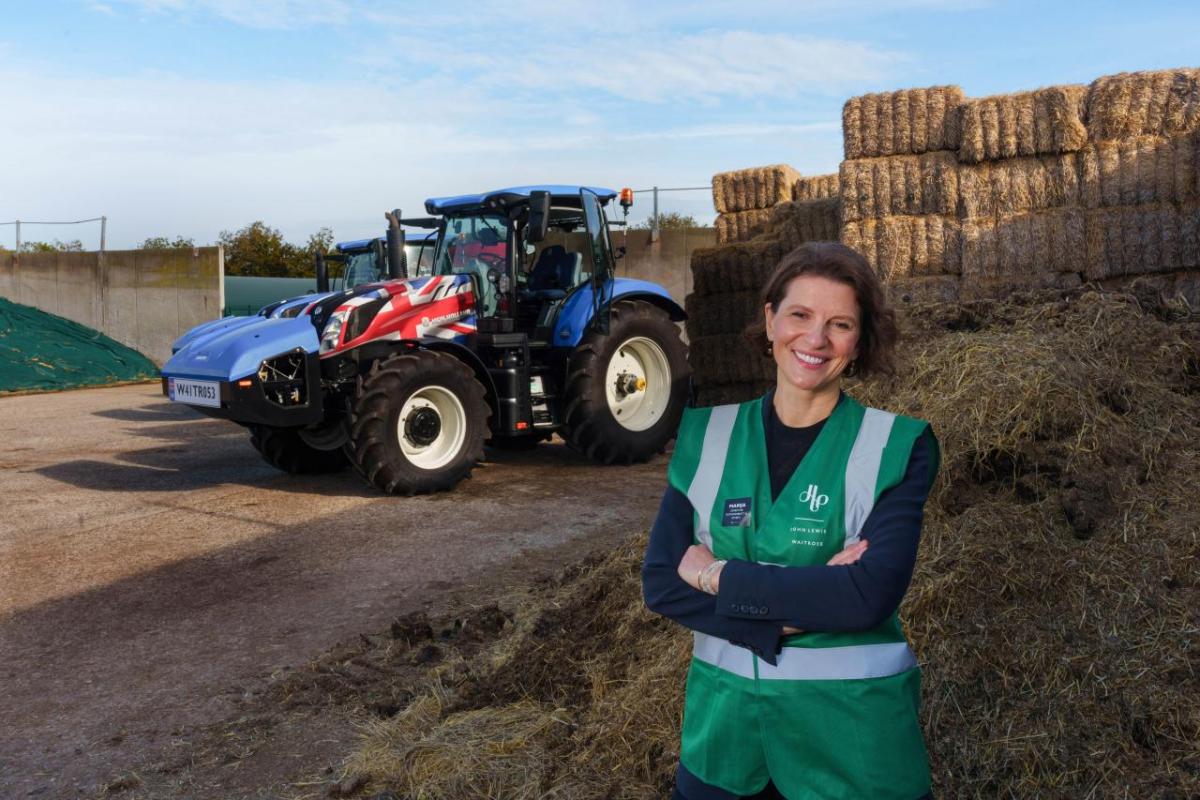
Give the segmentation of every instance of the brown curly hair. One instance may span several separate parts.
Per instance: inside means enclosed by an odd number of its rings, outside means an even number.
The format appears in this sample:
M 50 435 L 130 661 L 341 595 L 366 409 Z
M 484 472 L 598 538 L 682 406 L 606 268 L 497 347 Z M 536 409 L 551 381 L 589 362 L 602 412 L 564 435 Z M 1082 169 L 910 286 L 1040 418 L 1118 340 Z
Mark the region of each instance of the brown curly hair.
M 792 280 L 803 275 L 819 276 L 848 285 L 853 289 L 860 309 L 860 336 L 857 356 L 846 375 L 864 377 L 880 374 L 890 375 L 895 373 L 894 354 L 899 333 L 894 312 L 888 305 L 883 287 L 867 260 L 855 250 L 837 242 L 808 242 L 796 248 L 783 257 L 761 291 L 758 318 L 746 328 L 744 335 L 756 351 L 769 355 L 772 349 L 766 334 L 765 308 L 768 304 L 776 313 Z

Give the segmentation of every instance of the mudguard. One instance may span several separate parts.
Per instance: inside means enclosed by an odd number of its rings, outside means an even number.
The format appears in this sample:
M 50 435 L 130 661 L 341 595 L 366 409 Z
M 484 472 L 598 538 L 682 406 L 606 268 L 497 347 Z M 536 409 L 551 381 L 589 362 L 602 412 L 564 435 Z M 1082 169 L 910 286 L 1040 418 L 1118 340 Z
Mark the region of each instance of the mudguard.
M 291 318 L 277 318 L 247 317 L 250 322 L 221 329 L 191 339 L 167 361 L 162 370 L 163 376 L 206 380 L 235 381 L 256 373 L 262 361 L 268 358 L 299 349 L 308 354 L 315 354 L 319 348 L 317 332 L 310 317 L 300 316 Z
M 581 287 L 567 297 L 556 318 L 552 338 L 552 345 L 556 347 L 574 347 L 578 345 L 591 322 L 593 311 L 593 287 L 589 284 Z M 660 286 L 651 282 L 627 278 L 617 278 L 605 288 L 606 300 L 613 302 L 628 299 L 640 299 L 664 309 L 675 323 L 687 319 L 686 312 L 671 297 L 667 291 Z

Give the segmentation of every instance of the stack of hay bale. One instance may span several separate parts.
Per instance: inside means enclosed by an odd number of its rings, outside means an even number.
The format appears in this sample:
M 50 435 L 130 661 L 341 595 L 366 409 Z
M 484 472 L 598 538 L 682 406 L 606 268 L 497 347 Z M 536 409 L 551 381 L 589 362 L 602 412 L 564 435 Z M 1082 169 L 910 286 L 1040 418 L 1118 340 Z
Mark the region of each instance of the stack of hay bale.
M 778 203 L 792 199 L 795 181 L 800 178 L 800 174 L 788 165 L 773 165 L 716 174 L 712 181 L 714 205 L 718 213 L 716 222 L 717 244 L 745 241 L 765 232 L 773 207 Z
M 759 291 L 782 256 L 805 241 L 839 239 L 839 205 L 838 175 L 804 177 L 786 164 L 721 173 L 713 179 L 714 204 L 719 212 L 717 223 L 718 247 L 695 251 L 692 258 L 693 290 L 686 302 L 689 317 L 687 325 L 698 405 L 741 401 L 762 392 L 774 379 L 773 363 L 751 350 L 742 333 L 761 312 Z
M 1089 85 L 1056 86 L 1014 94 L 968 99 L 958 87 L 943 86 L 864 95 L 850 99 L 842 110 L 845 157 L 837 176 L 803 179 L 785 165 L 718 174 L 713 183 L 719 246 L 693 254 L 694 295 L 687 298 L 697 403 L 732 402 L 761 392 L 773 376 L 773 363 L 750 351 L 737 335 L 760 310 L 757 292 L 781 256 L 804 241 L 836 238 L 865 254 L 897 302 L 997 298 L 1017 289 L 1070 288 L 1090 280 L 1113 285 L 1150 274 L 1159 287 L 1200 303 L 1200 68 L 1106 75 Z
M 962 90 L 954 85 L 864 95 L 847 101 L 842 112 L 845 156 L 840 169 L 842 241 L 863 253 L 894 290 L 926 297 L 942 297 L 954 292 L 961 269 L 960 226 L 956 215 L 959 197 L 956 151 L 960 136 L 957 110 L 964 98 Z
M 1086 210 L 1086 259 L 1084 279 L 1118 284 L 1132 276 L 1151 274 L 1162 288 L 1182 292 L 1195 301 L 1200 281 L 1194 271 L 1200 268 L 1200 68 L 1116 74 L 1093 81 L 1087 95 L 1088 144 L 1082 149 L 1080 163 L 1082 204 Z
M 961 295 L 965 297 L 994 296 L 1013 289 L 1077 285 L 1085 262 L 1085 225 L 1080 203 L 1079 154 L 1088 141 L 1084 121 L 1087 86 L 1058 86 L 1027 92 L 967 100 L 960 109 L 962 137 L 958 153 L 960 189 L 959 217 L 962 224 L 963 243 Z

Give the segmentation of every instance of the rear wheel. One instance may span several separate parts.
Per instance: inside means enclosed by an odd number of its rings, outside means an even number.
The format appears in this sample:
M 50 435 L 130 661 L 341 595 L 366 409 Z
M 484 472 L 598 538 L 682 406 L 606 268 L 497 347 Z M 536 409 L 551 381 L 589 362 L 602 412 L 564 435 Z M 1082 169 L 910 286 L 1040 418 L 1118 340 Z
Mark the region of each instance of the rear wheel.
M 428 351 L 414 351 L 377 362 L 365 379 L 361 393 L 354 403 L 349 441 L 346 448 L 352 464 L 369 482 L 386 493 L 415 494 L 450 489 L 463 479 L 482 458 L 490 410 L 484 398 L 484 387 L 477 381 L 470 367 L 450 355 Z
M 661 451 L 674 436 L 687 398 L 689 373 L 686 351 L 678 330 L 665 311 L 642 301 L 626 301 L 613 304 L 608 335 L 593 332 L 587 336 L 571 357 L 567 382 L 563 437 L 571 446 L 600 463 L 627 463 L 642 461 Z
M 276 468 L 292 474 L 319 474 L 339 471 L 347 466 L 347 458 L 338 444 L 331 449 L 319 449 L 306 442 L 301 430 L 296 428 L 283 428 L 261 425 L 250 425 L 251 443 L 267 463 Z

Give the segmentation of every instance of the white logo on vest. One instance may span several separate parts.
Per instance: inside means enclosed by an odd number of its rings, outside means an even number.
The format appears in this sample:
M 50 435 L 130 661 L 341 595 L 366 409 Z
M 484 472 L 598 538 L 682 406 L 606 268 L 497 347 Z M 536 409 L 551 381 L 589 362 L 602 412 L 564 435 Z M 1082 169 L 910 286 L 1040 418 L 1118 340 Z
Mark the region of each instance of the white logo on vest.
M 809 509 L 814 513 L 818 511 L 830 501 L 828 495 L 820 494 L 818 486 L 814 484 L 810 484 L 804 492 L 799 496 L 799 500 L 803 503 L 808 503 Z

